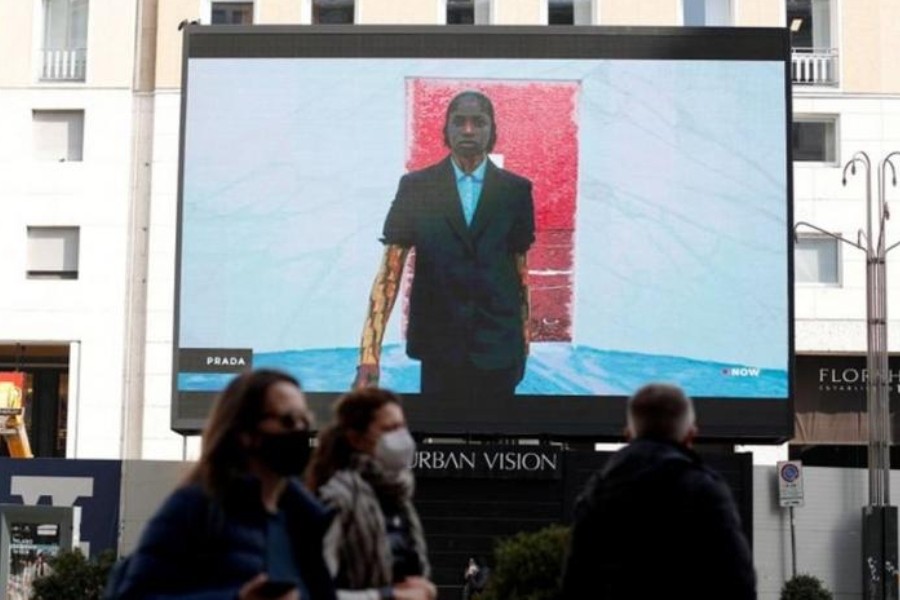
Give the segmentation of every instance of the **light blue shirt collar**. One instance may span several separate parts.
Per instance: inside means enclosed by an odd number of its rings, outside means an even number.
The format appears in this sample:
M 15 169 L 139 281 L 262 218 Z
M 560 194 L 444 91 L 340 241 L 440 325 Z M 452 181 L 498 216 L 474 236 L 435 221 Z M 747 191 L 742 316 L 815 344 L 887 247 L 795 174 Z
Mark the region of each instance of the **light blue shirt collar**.
M 463 180 L 469 174 L 477 182 L 483 182 L 487 164 L 487 158 L 485 157 L 479 165 L 475 168 L 471 174 L 466 173 L 456 164 L 455 160 L 451 158 L 451 162 L 455 175 L 456 181 L 459 182 Z

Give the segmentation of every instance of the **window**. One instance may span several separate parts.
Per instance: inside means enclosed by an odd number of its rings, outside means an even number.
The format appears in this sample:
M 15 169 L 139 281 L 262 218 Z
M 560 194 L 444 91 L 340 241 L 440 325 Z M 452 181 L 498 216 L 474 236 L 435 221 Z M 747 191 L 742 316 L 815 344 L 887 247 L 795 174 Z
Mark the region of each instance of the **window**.
M 41 52 L 40 78 L 46 80 L 59 80 L 84 81 L 86 68 L 88 8 L 88 0 L 43 0 L 43 14 L 44 18 L 43 45 Z
M 312 20 L 313 24 L 353 24 L 355 20 L 354 16 L 355 6 L 354 0 L 314 0 Z
M 836 164 L 837 160 L 837 116 L 809 116 L 807 117 L 795 117 L 792 124 L 792 144 L 793 160 L 799 162 L 816 162 Z
M 483 24 L 490 24 L 491 5 L 493 0 L 446 0 L 446 23 L 450 25 Z
M 840 271 L 839 266 L 840 254 L 838 246 L 840 242 L 836 239 L 822 235 L 803 235 L 797 239 L 794 252 L 795 264 L 795 283 L 836 285 L 840 284 Z
M 593 12 L 593 0 L 547 0 L 547 23 L 551 25 L 590 25 L 593 21 L 592 10 Z
M 786 21 L 791 33 L 791 42 L 792 48 L 803 51 L 824 50 L 831 49 L 831 17 L 830 0 L 786 0 L 787 17 Z
M 65 457 L 67 441 L 68 397 L 68 370 L 70 357 L 69 344 L 48 345 L 33 343 L 0 345 L 0 371 L 12 371 L 24 374 L 24 419 L 28 440 L 35 457 Z M 8 455 L 8 447 L 0 441 L 0 455 Z
M 214 24 L 241 25 L 253 25 L 253 2 L 212 2 L 210 22 Z
M 34 159 L 41 161 L 65 162 L 82 161 L 83 147 L 84 110 L 34 110 L 32 114 L 33 118 Z
M 838 81 L 838 53 L 832 42 L 832 21 L 831 0 L 786 0 L 786 20 L 791 36 L 792 58 L 792 78 L 794 82 L 809 85 L 836 85 Z
M 570 25 L 575 24 L 575 19 L 574 0 L 548 0 L 548 23 L 551 25 Z
M 446 23 L 451 25 L 460 24 L 474 24 L 475 20 L 475 4 L 474 0 L 447 0 L 446 9 Z
M 683 24 L 686 26 L 728 26 L 732 24 L 731 9 L 731 0 L 682 0 Z
M 28 226 L 27 231 L 27 278 L 32 279 L 78 279 L 79 227 L 34 227 Z

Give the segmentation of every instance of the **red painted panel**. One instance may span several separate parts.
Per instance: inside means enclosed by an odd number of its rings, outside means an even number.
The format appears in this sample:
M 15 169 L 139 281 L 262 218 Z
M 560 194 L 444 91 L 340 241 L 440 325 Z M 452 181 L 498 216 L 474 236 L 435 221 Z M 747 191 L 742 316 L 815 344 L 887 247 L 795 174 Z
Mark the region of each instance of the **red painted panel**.
M 407 170 L 417 170 L 443 159 L 450 150 L 444 145 L 443 130 L 447 107 L 451 98 L 463 90 L 477 90 L 488 96 L 494 104 L 497 142 L 492 154 L 503 156 L 503 167 L 530 179 L 533 184 L 536 217 L 537 239 L 529 254 L 529 281 L 532 303 L 531 335 L 534 341 L 571 341 L 571 319 L 574 230 L 578 167 L 577 82 L 547 82 L 543 81 L 436 79 L 412 78 L 407 83 L 408 118 L 407 150 Z

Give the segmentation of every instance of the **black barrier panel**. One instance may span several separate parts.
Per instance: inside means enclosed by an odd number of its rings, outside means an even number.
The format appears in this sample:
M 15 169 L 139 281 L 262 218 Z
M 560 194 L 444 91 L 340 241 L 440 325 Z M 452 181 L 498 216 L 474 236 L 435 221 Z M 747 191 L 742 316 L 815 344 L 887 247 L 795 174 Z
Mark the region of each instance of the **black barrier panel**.
M 492 562 L 492 553 L 498 541 L 525 531 L 534 531 L 553 524 L 570 524 L 575 502 L 591 475 L 601 468 L 613 453 L 582 451 L 561 451 L 552 446 L 518 447 L 519 452 L 543 452 L 560 458 L 557 479 L 531 477 L 518 479 L 485 477 L 485 472 L 464 469 L 446 477 L 437 476 L 435 470 L 418 470 L 416 504 L 423 522 L 434 572 L 434 580 L 441 588 L 441 596 L 458 597 L 463 582 L 462 575 L 469 556 L 479 556 Z M 751 455 L 705 451 L 701 446 L 700 450 L 706 464 L 721 474 L 735 498 L 745 534 L 752 547 L 753 472 Z M 487 445 L 442 445 L 436 447 L 445 453 L 455 448 L 457 452 L 508 452 L 510 447 Z M 419 446 L 419 453 L 431 449 L 428 444 Z
M 863 582 L 863 600 L 896 600 L 898 596 L 898 584 L 896 572 L 898 561 L 898 510 L 896 506 L 869 506 L 862 509 L 863 548 L 861 569 Z

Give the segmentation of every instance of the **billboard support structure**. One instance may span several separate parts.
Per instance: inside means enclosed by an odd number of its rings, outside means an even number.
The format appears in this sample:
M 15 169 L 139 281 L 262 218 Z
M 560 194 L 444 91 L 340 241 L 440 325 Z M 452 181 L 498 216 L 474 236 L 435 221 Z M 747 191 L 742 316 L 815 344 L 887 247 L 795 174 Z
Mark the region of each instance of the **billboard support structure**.
M 856 175 L 857 165 L 864 169 L 866 184 L 866 229 L 859 229 L 856 243 L 808 222 L 798 222 L 795 226 L 795 240 L 798 229 L 805 227 L 862 250 L 866 255 L 867 370 L 866 387 L 869 436 L 868 449 L 869 501 L 863 512 L 864 542 L 863 547 L 864 597 L 868 600 L 897 599 L 897 582 L 895 571 L 897 560 L 896 515 L 893 520 L 886 517 L 889 512 L 895 514 L 896 508 L 890 506 L 890 449 L 891 441 L 889 396 L 890 372 L 888 367 L 886 257 L 888 252 L 898 246 L 900 242 L 887 247 L 885 237 L 885 225 L 890 216 L 885 197 L 887 169 L 891 170 L 893 186 L 897 186 L 897 169 L 893 162 L 894 157 L 900 157 L 900 151 L 889 152 L 877 165 L 877 215 L 873 215 L 872 196 L 872 163 L 867 153 L 859 151 L 844 165 L 842 183 L 847 186 L 847 174 Z M 873 232 L 873 225 L 877 217 L 877 232 Z M 892 529 L 888 527 L 889 522 L 895 524 Z

